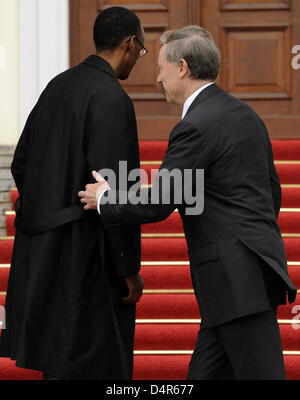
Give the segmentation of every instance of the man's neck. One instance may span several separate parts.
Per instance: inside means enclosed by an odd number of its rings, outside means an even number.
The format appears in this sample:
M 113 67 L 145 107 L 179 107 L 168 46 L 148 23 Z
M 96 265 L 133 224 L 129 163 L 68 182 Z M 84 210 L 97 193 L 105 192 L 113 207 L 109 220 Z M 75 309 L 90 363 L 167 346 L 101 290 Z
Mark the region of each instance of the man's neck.
M 114 53 L 107 51 L 103 51 L 101 52 L 97 52 L 96 54 L 97 56 L 102 58 L 109 63 L 117 75 L 118 72 L 118 69 L 120 64 L 120 60 L 118 55 Z
M 190 96 L 199 89 L 206 85 L 210 83 L 212 83 L 212 81 L 206 80 L 205 81 L 201 80 L 194 80 L 196 81 L 191 81 L 191 82 L 187 87 L 184 94 L 183 99 L 182 106 Z

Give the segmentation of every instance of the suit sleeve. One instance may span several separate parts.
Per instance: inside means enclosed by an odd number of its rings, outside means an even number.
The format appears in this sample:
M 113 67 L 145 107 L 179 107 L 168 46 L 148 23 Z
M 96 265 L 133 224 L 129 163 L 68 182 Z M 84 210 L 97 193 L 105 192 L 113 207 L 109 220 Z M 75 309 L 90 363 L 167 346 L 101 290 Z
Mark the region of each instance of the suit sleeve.
M 185 180 L 184 173 L 189 170 L 195 173 L 196 168 L 204 170 L 209 166 L 210 148 L 209 138 L 199 132 L 197 128 L 186 121 L 181 121 L 174 129 L 170 136 L 168 149 L 159 171 L 161 176 L 156 178 L 151 190 L 140 190 L 140 202 L 138 204 L 134 198 L 136 193 L 128 193 L 128 200 L 125 204 L 126 193 L 120 192 L 110 191 L 104 194 L 101 200 L 100 209 L 102 218 L 105 224 L 116 223 L 139 223 L 143 224 L 148 223 L 157 222 L 167 218 L 176 208 L 182 206 L 184 203 L 183 189 L 194 187 L 195 179 L 195 174 Z M 168 181 L 168 174 L 176 170 L 182 177 L 181 196 L 178 196 L 178 185 L 173 178 Z
M 268 151 L 268 160 L 269 168 L 270 182 L 272 193 L 274 208 L 277 219 L 278 217 L 280 212 L 282 199 L 282 193 L 280 181 L 274 162 L 274 160 L 272 146 L 268 133 L 268 132 L 266 127 L 263 122 L 263 125 L 265 133 L 267 139 Z
M 138 153 L 138 144 L 136 136 L 136 131 L 134 111 L 130 100 L 125 93 L 118 93 L 114 95 L 109 94 L 105 96 L 101 93 L 92 100 L 89 124 L 87 155 L 88 167 L 90 171 L 108 169 L 114 172 L 116 178 L 116 182 L 109 182 L 116 189 L 118 188 L 119 174 L 119 161 L 128 161 L 129 158 L 134 156 L 131 151 Z M 121 224 L 116 222 L 104 226 L 106 231 L 112 256 L 114 258 L 115 274 L 118 278 L 123 278 L 132 276 L 139 272 L 140 268 L 141 250 L 141 229 L 139 224 L 129 226 L 125 224 Z
M 276 213 L 276 217 L 278 218 L 280 212 L 282 199 L 282 192 L 279 177 L 275 167 L 273 158 L 272 147 L 270 150 L 270 180 L 272 191 L 273 200 L 275 213 Z

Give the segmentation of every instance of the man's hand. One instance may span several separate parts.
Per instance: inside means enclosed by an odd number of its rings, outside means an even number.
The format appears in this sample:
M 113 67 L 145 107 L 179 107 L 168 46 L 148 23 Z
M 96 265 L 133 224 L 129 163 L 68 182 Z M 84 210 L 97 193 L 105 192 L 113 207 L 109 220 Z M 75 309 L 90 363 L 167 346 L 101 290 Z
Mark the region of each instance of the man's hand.
M 100 174 L 95 171 L 92 172 L 93 176 L 97 182 L 97 183 L 93 184 L 89 184 L 85 186 L 86 191 L 81 191 L 77 194 L 81 199 L 80 201 L 85 204 L 84 209 L 85 210 L 90 210 L 97 209 L 97 205 L 99 197 L 107 190 L 111 190 L 107 182 Z
M 123 302 L 127 304 L 133 304 L 138 302 L 142 296 L 143 292 L 144 285 L 144 281 L 140 274 L 136 274 L 135 276 L 127 278 L 125 280 L 128 287 L 129 293 L 127 297 L 123 298 Z

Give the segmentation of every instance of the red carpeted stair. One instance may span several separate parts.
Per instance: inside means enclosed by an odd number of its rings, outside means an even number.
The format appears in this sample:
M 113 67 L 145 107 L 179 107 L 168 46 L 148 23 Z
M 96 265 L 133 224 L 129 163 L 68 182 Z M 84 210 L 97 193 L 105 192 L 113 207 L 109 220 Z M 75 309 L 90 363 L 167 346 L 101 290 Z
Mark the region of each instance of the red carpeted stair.
M 135 379 L 185 379 L 189 362 L 199 328 L 200 316 L 193 292 L 190 275 L 187 249 L 178 212 L 174 212 L 168 219 L 156 224 L 143 225 L 142 254 L 142 271 L 145 282 L 145 293 L 137 307 L 137 324 L 135 342 Z M 296 285 L 300 290 L 300 141 L 277 141 L 272 142 L 276 164 L 281 181 L 283 193 L 283 201 L 279 221 L 284 240 L 289 266 L 289 274 Z M 300 292 L 295 304 L 279 307 L 278 317 L 282 338 L 285 362 L 288 379 L 300 380 L 300 322 L 300 318 L 294 319 L 300 312 Z M 13 211 L 6 213 L 7 229 L 7 237 L 0 239 L 0 304 L 4 304 L 13 245 L 14 228 L 13 224 L 15 216 Z M 167 142 L 140 142 L 142 166 L 150 177 L 151 169 L 157 169 L 165 153 L 167 146 Z M 14 367 L 14 362 L 0 358 L 0 380 L 41 379 L 41 373 L 34 371 L 29 371 Z M 18 194 L 14 189 L 11 193 L 12 209 Z

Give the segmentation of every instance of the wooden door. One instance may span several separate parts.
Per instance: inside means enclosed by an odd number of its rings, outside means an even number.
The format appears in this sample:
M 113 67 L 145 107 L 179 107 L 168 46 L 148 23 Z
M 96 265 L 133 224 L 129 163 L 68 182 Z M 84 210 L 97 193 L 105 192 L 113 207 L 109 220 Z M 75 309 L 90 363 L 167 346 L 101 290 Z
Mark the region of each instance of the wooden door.
M 212 32 L 221 50 L 223 59 L 219 82 L 222 88 L 239 98 L 249 103 L 263 118 L 269 129 L 270 135 L 274 138 L 300 138 L 300 70 L 292 68 L 292 61 L 294 56 L 292 52 L 293 46 L 300 43 L 300 0 L 201 0 L 201 24 Z
M 222 52 L 222 67 L 218 82 L 222 88 L 237 97 L 249 103 L 262 117 L 268 126 L 272 138 L 300 138 L 300 69 L 292 69 L 293 47 L 300 44 L 300 0 L 128 0 L 70 0 L 71 24 L 71 64 L 75 65 L 94 51 L 92 36 L 92 27 L 98 12 L 110 6 L 121 5 L 131 9 L 140 17 L 146 32 L 145 46 L 149 49 L 149 54 L 139 61 L 130 78 L 123 85 L 134 101 L 137 115 L 140 139 L 167 139 L 170 131 L 180 118 L 181 107 L 168 104 L 156 83 L 158 54 L 160 46 L 159 39 L 164 30 L 179 28 L 189 24 L 200 24 L 212 33 Z

